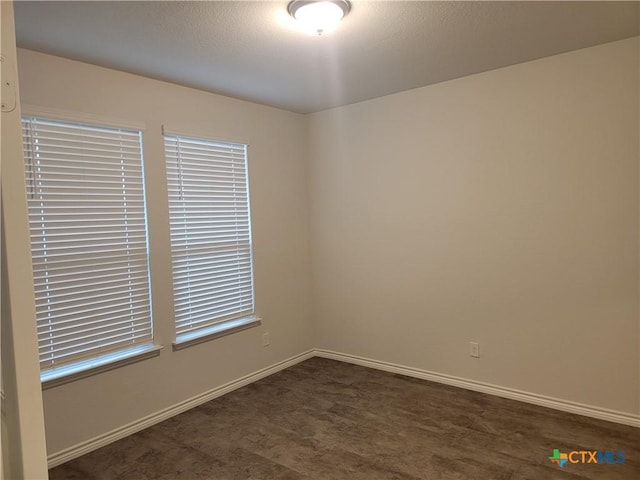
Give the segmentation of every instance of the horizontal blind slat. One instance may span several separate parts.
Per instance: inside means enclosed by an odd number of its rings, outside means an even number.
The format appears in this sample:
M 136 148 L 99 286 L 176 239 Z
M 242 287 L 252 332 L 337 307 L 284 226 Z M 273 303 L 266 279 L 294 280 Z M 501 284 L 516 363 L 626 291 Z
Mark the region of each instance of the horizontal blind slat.
M 175 279 L 174 285 L 176 290 L 182 290 L 183 288 L 190 288 L 191 285 L 196 286 L 200 284 L 210 285 L 218 288 L 229 283 L 234 280 L 239 280 L 247 281 L 247 277 L 251 270 L 249 264 L 247 267 L 233 271 L 229 270 L 222 274 L 212 270 L 208 279 L 206 275 L 193 275 L 189 269 L 181 269 Z
M 230 309 L 236 309 L 241 310 L 252 304 L 249 298 L 250 294 L 250 289 L 245 294 L 248 300 L 242 300 L 244 295 L 240 292 L 236 292 L 232 295 L 220 298 L 218 301 L 213 301 L 214 299 L 204 296 L 189 298 L 188 303 L 178 304 L 176 307 L 176 311 L 184 314 L 190 317 L 199 312 L 206 312 L 215 316 L 219 311 Z
M 144 289 L 132 289 L 128 291 L 121 291 L 106 295 L 99 300 L 94 300 L 87 302 L 87 298 L 79 295 L 74 298 L 62 300 L 55 296 L 45 302 L 41 302 L 36 308 L 36 311 L 44 316 L 55 316 L 56 322 L 62 322 L 65 317 L 78 318 L 83 314 L 91 312 L 98 312 L 106 309 L 110 313 L 127 310 L 132 312 L 141 306 L 145 306 L 146 292 Z
M 84 277 L 88 279 L 91 277 L 97 279 L 104 277 L 113 277 L 121 275 L 124 272 L 135 274 L 142 270 L 147 273 L 147 266 L 143 259 L 138 260 L 127 258 L 117 258 L 109 257 L 103 262 L 88 261 L 82 264 L 81 271 L 77 263 L 69 262 L 61 262 L 57 265 L 42 266 L 37 269 L 34 268 L 36 284 L 47 279 L 63 282 L 65 278 L 71 280 L 77 275 L 79 270 Z M 97 260 L 94 256 L 93 260 Z
M 56 345 L 61 348 L 64 348 L 71 345 L 80 345 L 85 343 L 83 339 L 102 336 L 106 333 L 117 332 L 122 332 L 128 330 L 143 330 L 149 327 L 145 318 L 140 318 L 136 320 L 130 320 L 119 322 L 103 322 L 100 326 L 97 321 L 89 324 L 84 324 L 85 328 L 79 328 L 76 326 L 68 326 L 64 328 L 53 329 L 49 330 L 43 329 L 38 333 L 39 338 L 44 339 L 55 333 Z
M 86 342 L 81 345 L 66 348 L 54 349 L 49 351 L 44 348 L 40 349 L 40 355 L 44 360 L 45 366 L 47 363 L 64 364 L 76 359 L 96 356 L 101 353 L 119 348 L 129 347 L 133 345 L 147 342 L 153 338 L 146 330 L 136 330 L 132 336 L 129 332 L 116 337 L 97 339 L 94 341 Z
M 230 309 L 217 311 L 214 316 L 209 312 L 204 312 L 198 315 L 183 315 L 177 317 L 176 326 L 176 330 L 177 334 L 193 331 L 195 329 L 203 329 L 230 319 L 246 316 L 253 314 L 253 305 L 244 309 Z
M 213 288 L 207 285 L 201 284 L 199 289 L 188 288 L 189 298 L 189 302 L 178 303 L 184 305 L 193 305 L 197 303 L 199 304 L 203 301 L 213 305 L 214 304 L 223 301 L 228 298 L 232 298 L 241 297 L 251 292 L 250 284 L 246 282 L 242 284 L 239 278 L 238 282 L 230 283 Z

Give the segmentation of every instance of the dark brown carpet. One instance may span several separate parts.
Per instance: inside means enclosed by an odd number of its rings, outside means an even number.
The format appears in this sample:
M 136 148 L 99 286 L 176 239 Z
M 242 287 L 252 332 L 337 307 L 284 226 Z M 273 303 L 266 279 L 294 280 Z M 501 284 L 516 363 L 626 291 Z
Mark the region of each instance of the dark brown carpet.
M 516 480 L 593 479 L 630 480 L 640 479 L 640 430 L 478 393 L 320 358 L 309 360 L 51 470 L 51 479 L 141 479 L 218 479 L 223 480 L 312 479 L 321 480 L 430 479 Z M 575 450 L 600 450 L 625 451 L 625 464 L 567 464 L 562 468 L 549 461 L 554 448 L 566 453 Z

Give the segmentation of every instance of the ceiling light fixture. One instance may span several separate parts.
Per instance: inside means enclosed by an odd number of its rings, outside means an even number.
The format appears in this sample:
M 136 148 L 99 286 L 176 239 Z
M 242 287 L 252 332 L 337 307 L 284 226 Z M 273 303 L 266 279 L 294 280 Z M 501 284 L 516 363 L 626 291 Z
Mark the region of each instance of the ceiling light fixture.
M 292 0 L 288 6 L 288 11 L 291 16 L 300 23 L 304 29 L 318 35 L 334 30 L 342 19 L 351 10 L 351 3 L 347 0 Z

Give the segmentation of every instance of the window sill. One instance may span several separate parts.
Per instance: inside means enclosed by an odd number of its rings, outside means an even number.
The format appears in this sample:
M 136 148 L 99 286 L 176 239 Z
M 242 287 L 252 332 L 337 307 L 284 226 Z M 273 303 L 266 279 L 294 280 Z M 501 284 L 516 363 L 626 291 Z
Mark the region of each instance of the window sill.
M 173 344 L 173 350 L 175 351 L 218 338 L 261 325 L 261 319 L 253 315 L 251 316 L 226 321 L 204 329 L 193 332 L 186 333 L 178 336 Z
M 85 360 L 43 371 L 40 376 L 43 389 L 47 389 L 101 373 L 159 355 L 162 346 L 153 344 L 146 344 L 105 354 L 88 360 Z

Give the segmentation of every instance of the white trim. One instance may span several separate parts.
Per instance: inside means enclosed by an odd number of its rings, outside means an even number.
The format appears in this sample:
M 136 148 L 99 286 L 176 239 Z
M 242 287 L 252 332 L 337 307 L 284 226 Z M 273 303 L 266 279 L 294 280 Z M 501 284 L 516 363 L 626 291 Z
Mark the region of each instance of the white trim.
M 121 349 L 104 354 L 100 354 L 71 364 L 42 371 L 40 376 L 43 389 L 48 389 L 111 370 L 157 356 L 164 347 L 160 345 L 150 342 L 130 348 Z
M 262 325 L 262 319 L 253 314 L 245 317 L 231 319 L 212 326 L 177 336 L 176 340 L 173 344 L 173 350 L 175 351 L 229 335 L 258 326 Z
M 211 400 L 285 369 L 313 357 L 314 351 L 310 350 L 262 369 L 195 396 L 123 426 L 48 456 L 48 467 L 51 468 L 76 458 L 161 422 Z
M 107 117 L 81 112 L 64 110 L 27 104 L 21 104 L 22 116 L 30 116 L 41 117 L 54 120 L 91 124 L 108 127 L 126 129 L 145 132 L 145 123 L 111 117 Z
M 315 356 L 344 362 L 444 384 L 501 397 L 541 406 L 553 409 L 640 428 L 640 415 L 617 411 L 556 398 L 472 380 L 396 364 L 343 353 L 320 349 L 314 349 Z

